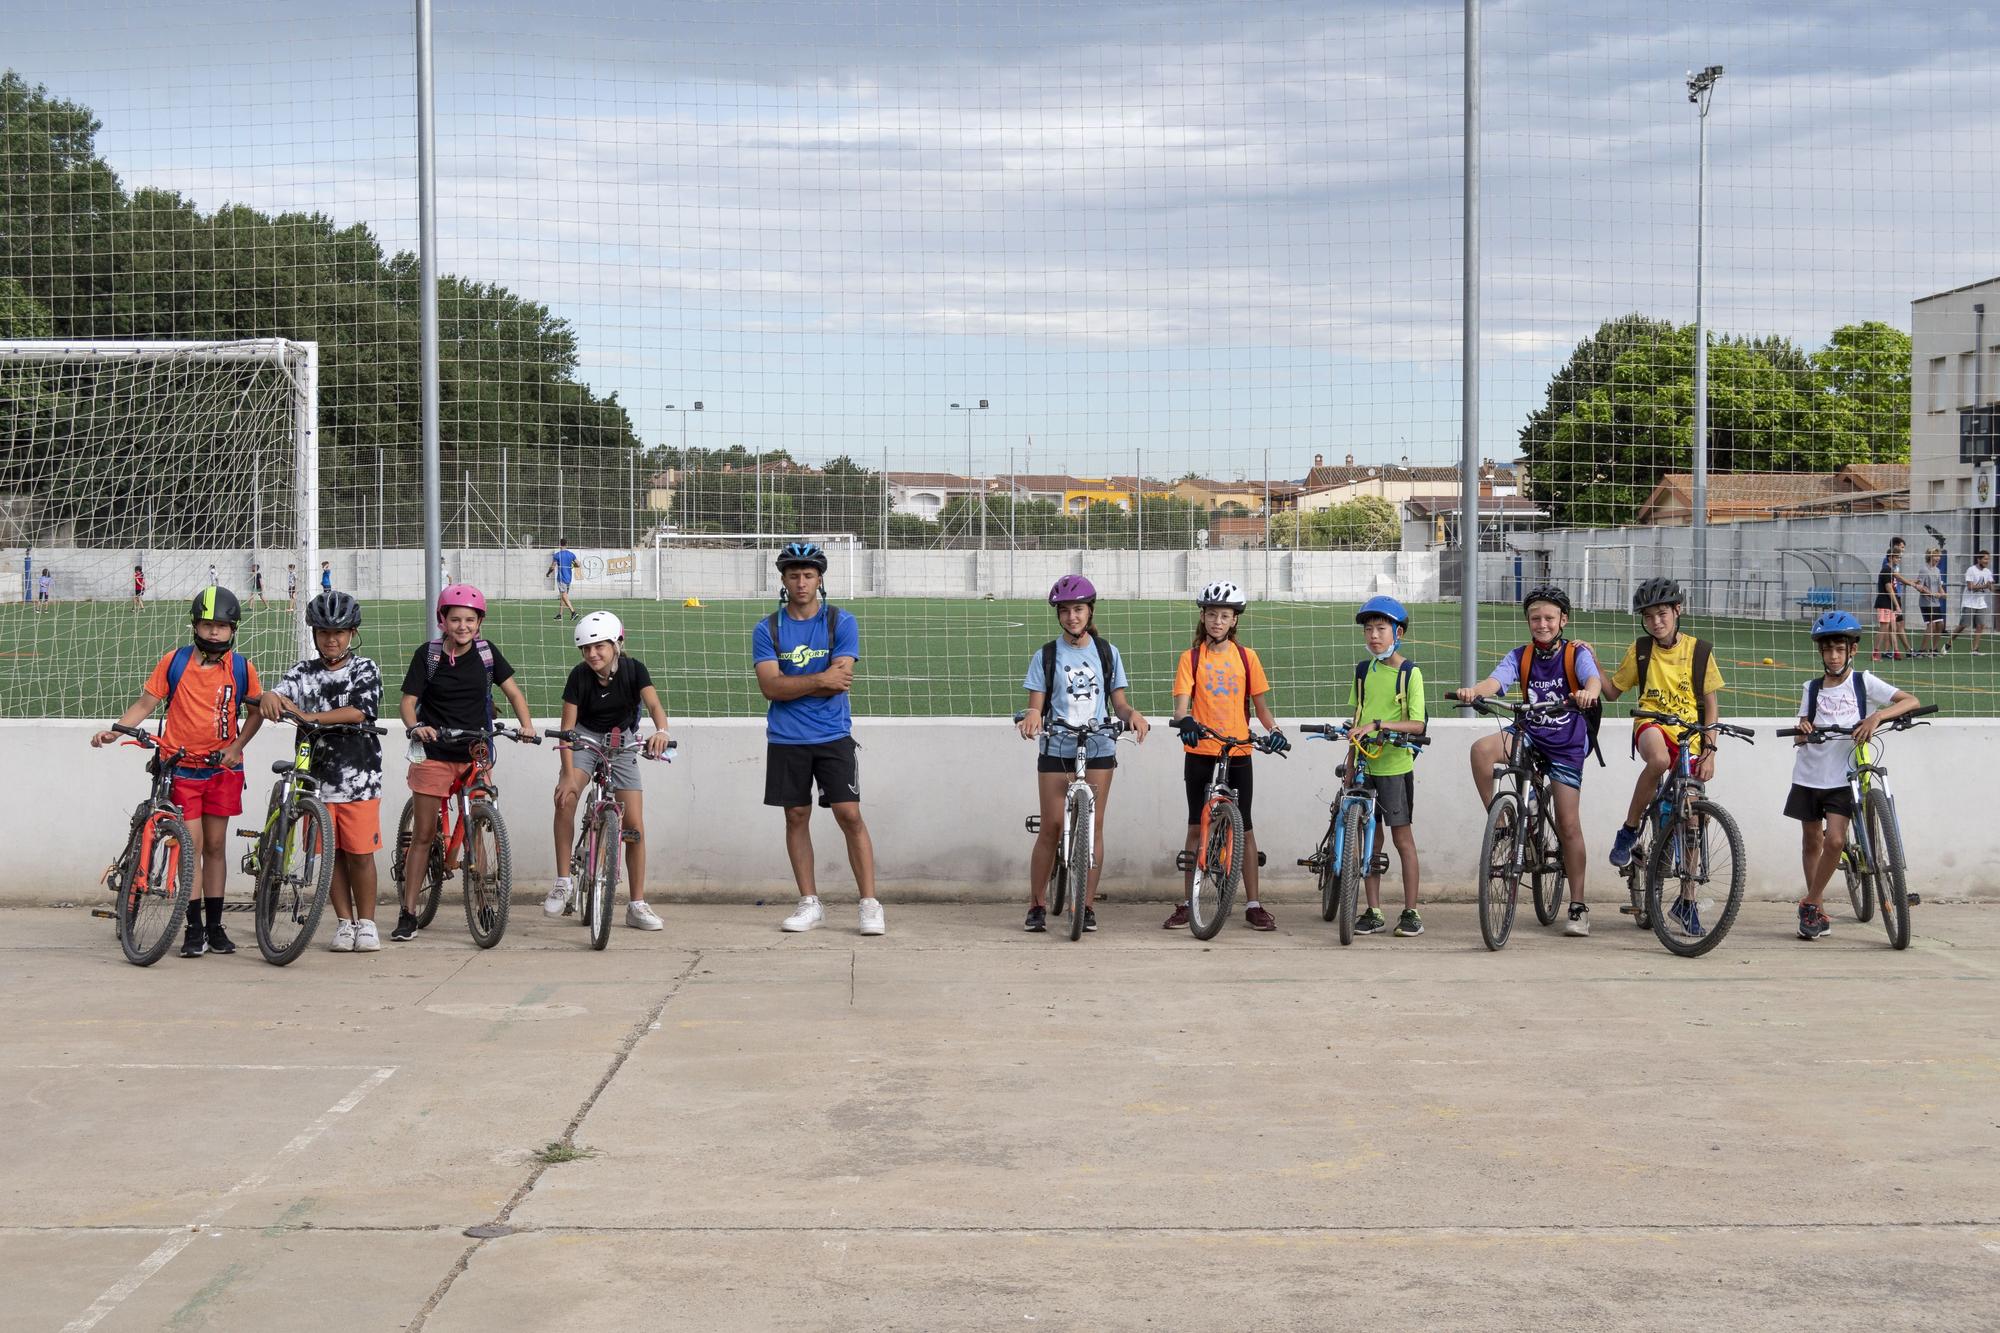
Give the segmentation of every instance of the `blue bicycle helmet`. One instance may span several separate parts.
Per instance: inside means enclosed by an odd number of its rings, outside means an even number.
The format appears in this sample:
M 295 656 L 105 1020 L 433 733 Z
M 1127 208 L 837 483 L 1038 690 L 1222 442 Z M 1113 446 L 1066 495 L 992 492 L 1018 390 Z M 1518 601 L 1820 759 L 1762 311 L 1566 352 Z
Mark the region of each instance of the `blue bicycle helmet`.
M 776 559 L 776 566 L 780 572 L 795 566 L 809 566 L 824 574 L 829 566 L 825 551 L 816 543 L 808 541 L 794 541 L 787 544 L 779 553 Z
M 1843 610 L 1830 610 L 1819 615 L 1813 623 L 1810 632 L 1811 638 L 1816 641 L 1827 638 L 1844 637 L 1858 641 L 1862 636 L 1862 626 L 1855 616 Z
M 1399 631 L 1406 630 L 1409 624 L 1409 614 L 1403 604 L 1395 598 L 1385 595 L 1378 595 L 1365 602 L 1355 615 L 1355 623 L 1362 624 L 1373 618 L 1386 618 L 1396 625 Z

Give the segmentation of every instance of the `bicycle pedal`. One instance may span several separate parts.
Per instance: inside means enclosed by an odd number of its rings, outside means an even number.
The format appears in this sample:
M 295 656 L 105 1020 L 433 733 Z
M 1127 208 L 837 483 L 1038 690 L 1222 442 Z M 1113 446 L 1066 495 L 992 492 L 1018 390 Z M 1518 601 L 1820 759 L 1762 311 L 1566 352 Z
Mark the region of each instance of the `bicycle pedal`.
M 1197 858 L 1195 853 L 1183 850 L 1176 853 L 1175 862 L 1175 869 L 1184 872 L 1193 870 L 1197 868 Z
M 1299 858 L 1295 861 L 1297 866 L 1313 869 L 1318 869 L 1320 863 L 1318 857 L 1308 857 L 1304 858 Z
M 1628 915 L 1636 915 L 1640 914 L 1640 909 L 1629 903 L 1619 906 L 1619 912 Z
M 1907 895 L 1906 901 L 1909 906 L 1913 906 L 1920 905 L 1922 901 L 1921 894 L 1913 892 Z
M 1025 823 L 1025 830 L 1031 833 L 1039 833 L 1042 825 L 1042 820 L 1040 815 L 1033 815 L 1026 818 Z
M 1389 858 L 1383 854 L 1379 854 L 1370 860 L 1368 874 L 1372 876 L 1385 875 L 1389 869 Z
M 621 842 L 628 844 L 636 844 L 640 842 L 641 836 L 637 831 L 629 830 L 623 830 L 621 833 Z
M 91 909 L 91 917 L 112 920 L 117 920 L 117 914 L 114 909 L 100 906 Z
M 259 837 L 259 831 L 250 829 L 237 829 L 235 835 L 240 838 L 246 838 L 253 839 Z
M 1267 864 L 1267 857 L 1266 853 L 1260 850 L 1257 854 L 1257 865 L 1261 868 Z

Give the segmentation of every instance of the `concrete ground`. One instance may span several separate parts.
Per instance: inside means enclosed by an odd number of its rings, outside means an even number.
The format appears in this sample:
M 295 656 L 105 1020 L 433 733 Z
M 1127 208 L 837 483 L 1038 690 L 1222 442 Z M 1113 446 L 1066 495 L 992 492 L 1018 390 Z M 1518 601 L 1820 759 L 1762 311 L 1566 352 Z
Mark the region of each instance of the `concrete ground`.
M 1 1326 L 28 1329 L 1117 1329 L 1524 1328 L 1991 1329 L 2000 1326 L 2000 907 L 1925 905 L 1907 953 L 1837 911 L 1831 939 L 1799 943 L 1784 905 L 1750 903 L 1724 946 L 1704 960 L 1675 960 L 1609 910 L 1586 941 L 1521 924 L 1504 954 L 1483 951 L 1470 906 L 1435 907 L 1423 939 L 1370 938 L 1345 949 L 1305 905 L 1283 905 L 1275 936 L 1230 927 L 1210 945 L 1158 930 L 1161 905 L 1109 903 L 1094 937 L 1024 936 L 1017 906 L 890 907 L 887 938 L 859 939 L 847 899 L 818 933 L 782 936 L 779 909 L 668 905 L 663 935 L 618 930 L 602 955 L 525 903 L 501 948 L 472 950 L 452 903 L 418 942 L 272 969 L 254 955 L 126 966 L 105 923 L 80 910 L 0 911 L 0 1112 L 15 1133 L 0 1199 Z

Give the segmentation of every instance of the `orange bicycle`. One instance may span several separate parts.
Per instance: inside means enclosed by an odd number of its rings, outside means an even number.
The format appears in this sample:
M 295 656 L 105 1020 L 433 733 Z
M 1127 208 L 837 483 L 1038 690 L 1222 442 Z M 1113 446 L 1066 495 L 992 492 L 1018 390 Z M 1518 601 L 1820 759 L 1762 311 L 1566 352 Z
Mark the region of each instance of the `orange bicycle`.
M 1177 870 L 1194 870 L 1189 896 L 1189 929 L 1195 939 L 1213 939 L 1227 918 L 1233 896 L 1242 881 L 1245 834 L 1242 812 L 1227 778 L 1229 761 L 1235 751 L 1252 749 L 1272 754 L 1270 737 L 1229 738 L 1191 719 L 1173 719 L 1167 725 L 1179 729 L 1186 720 L 1198 736 L 1216 740 L 1221 746 L 1202 808 L 1196 851 L 1177 853 Z M 1265 853 L 1258 852 L 1259 866 L 1265 864 Z
M 125 743 L 151 750 L 147 765 L 151 780 L 151 793 L 133 811 L 126 845 L 102 877 L 117 897 L 113 913 L 119 942 L 128 963 L 148 967 L 162 957 L 191 897 L 196 854 L 180 809 L 171 797 L 175 767 L 191 755 L 185 749 L 166 754 L 153 736 L 138 728 L 114 723 L 110 729 L 129 738 Z M 203 763 L 215 763 L 218 755 L 203 756 Z
M 438 830 L 433 838 L 416 909 L 420 927 L 427 927 L 437 914 L 445 881 L 461 873 L 465 912 L 472 940 L 479 948 L 491 948 L 500 941 L 506 928 L 511 890 L 511 854 L 507 828 L 497 806 L 498 790 L 493 775 L 492 738 L 505 738 L 534 745 L 539 738 L 523 730 L 499 726 L 490 731 L 438 728 L 439 741 L 472 741 L 470 766 L 458 775 L 440 806 Z M 405 869 L 415 816 L 413 795 L 403 804 L 392 870 L 400 902 L 406 903 Z

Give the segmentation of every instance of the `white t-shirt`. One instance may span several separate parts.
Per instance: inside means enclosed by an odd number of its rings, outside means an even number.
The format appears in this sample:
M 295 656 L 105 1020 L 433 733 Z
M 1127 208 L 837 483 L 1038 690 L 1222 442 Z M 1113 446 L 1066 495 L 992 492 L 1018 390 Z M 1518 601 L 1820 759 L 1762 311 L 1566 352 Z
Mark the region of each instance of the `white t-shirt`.
M 1989 569 L 1983 569 L 1975 564 L 1966 569 L 1964 577 L 1965 592 L 1962 601 L 1962 608 L 1968 610 L 1988 610 L 1988 591 L 1995 583 L 1995 574 Z
M 1846 786 L 1846 765 L 1855 745 L 1850 737 L 1842 736 L 1819 743 L 1800 746 L 1795 752 L 1793 782 L 1797 785 L 1818 790 Z M 1811 719 L 1815 726 L 1853 726 L 1860 721 L 1853 679 L 1848 678 L 1835 685 L 1822 685 L 1816 714 Z M 1897 688 L 1869 671 L 1856 672 L 1866 688 L 1870 713 L 1892 703 Z M 1805 718 L 1810 689 L 1809 683 L 1802 691 L 1798 715 Z

